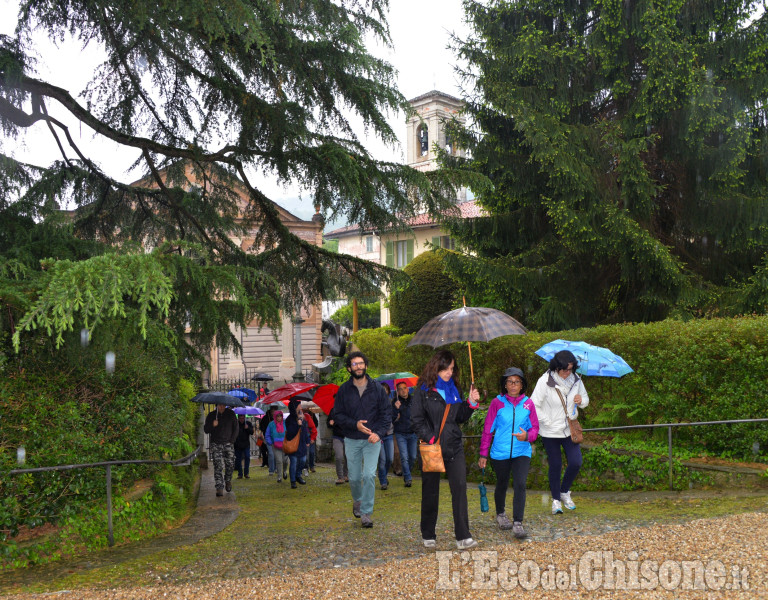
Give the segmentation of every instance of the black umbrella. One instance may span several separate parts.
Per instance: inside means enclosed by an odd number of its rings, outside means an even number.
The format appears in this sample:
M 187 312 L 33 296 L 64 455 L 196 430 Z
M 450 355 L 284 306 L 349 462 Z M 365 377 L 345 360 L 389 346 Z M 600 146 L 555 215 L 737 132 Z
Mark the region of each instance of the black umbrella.
M 200 393 L 193 397 L 191 401 L 203 404 L 221 404 L 233 407 L 245 407 L 246 405 L 238 398 L 227 393 L 214 391 L 215 392 L 206 392 Z
M 253 381 L 273 381 L 273 377 L 266 373 L 258 373 L 251 377 L 252 382 Z

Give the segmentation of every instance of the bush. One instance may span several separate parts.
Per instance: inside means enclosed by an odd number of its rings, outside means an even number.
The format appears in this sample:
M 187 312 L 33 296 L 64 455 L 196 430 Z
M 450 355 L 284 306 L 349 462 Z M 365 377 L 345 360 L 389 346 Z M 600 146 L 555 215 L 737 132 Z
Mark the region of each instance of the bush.
M 508 366 L 519 366 L 527 375 L 530 392 L 547 365 L 535 352 L 541 346 L 556 339 L 581 340 L 610 349 L 624 358 L 636 372 L 620 378 L 584 377 L 591 401 L 582 418 L 585 427 L 761 418 L 768 414 L 768 355 L 764 351 L 768 335 L 768 316 L 681 322 L 669 320 L 648 324 L 603 326 L 565 331 L 502 337 L 489 342 L 472 344 L 476 384 L 488 400 L 498 394 L 498 376 Z M 675 428 L 674 443 L 723 456 L 753 460 L 753 443 L 758 443 L 763 461 L 768 447 L 768 426 L 763 424 L 734 424 Z M 405 347 L 412 336 L 392 337 L 378 330 L 357 332 L 352 341 L 370 358 L 372 366 L 383 371 L 410 371 L 419 374 L 434 350 L 425 346 Z M 470 379 L 466 342 L 449 346 L 456 356 L 462 391 L 468 390 Z M 647 438 L 654 436 L 651 429 L 635 434 Z
M 379 301 L 366 304 L 362 304 L 358 303 L 358 329 L 378 328 L 381 324 L 381 309 Z M 344 326 L 351 330 L 353 326 L 353 305 L 351 303 L 338 309 L 330 318 L 335 323 Z
M 456 284 L 444 270 L 442 260 L 433 252 L 425 252 L 413 259 L 402 271 L 411 277 L 411 282 L 405 288 L 392 292 L 389 301 L 391 320 L 394 325 L 400 328 L 403 333 L 414 333 L 433 317 L 448 311 L 455 307 L 458 294 Z

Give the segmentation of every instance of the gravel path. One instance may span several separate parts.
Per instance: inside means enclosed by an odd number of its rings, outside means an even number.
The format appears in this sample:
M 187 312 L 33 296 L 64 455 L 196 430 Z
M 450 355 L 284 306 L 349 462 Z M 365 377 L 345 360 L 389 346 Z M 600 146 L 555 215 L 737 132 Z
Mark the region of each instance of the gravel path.
M 577 511 L 553 518 L 539 493 L 529 493 L 526 522 L 532 537 L 522 543 L 496 528 L 491 516 L 478 512 L 475 490 L 469 490 L 472 534 L 482 543 L 471 552 L 455 552 L 446 484 L 441 499 L 437 552 L 422 548 L 418 531 L 418 485 L 406 490 L 396 478 L 386 493 L 377 492 L 374 529 L 362 530 L 351 514 L 348 486 L 334 487 L 331 469 L 321 468 L 299 491 L 277 486 L 262 472 L 235 486 L 241 513 L 233 525 L 209 538 L 176 550 L 163 550 L 149 557 L 142 556 L 117 568 L 96 570 L 87 584 L 58 579 L 55 592 L 2 596 L 9 599 L 43 598 L 132 600 L 163 598 L 195 600 L 199 599 L 286 598 L 495 598 L 523 594 L 531 598 L 768 598 L 767 552 L 768 544 L 768 503 L 764 492 L 744 496 L 744 506 L 759 511 L 707 519 L 690 518 L 700 502 L 730 502 L 728 494 L 709 493 L 613 495 L 581 494 Z

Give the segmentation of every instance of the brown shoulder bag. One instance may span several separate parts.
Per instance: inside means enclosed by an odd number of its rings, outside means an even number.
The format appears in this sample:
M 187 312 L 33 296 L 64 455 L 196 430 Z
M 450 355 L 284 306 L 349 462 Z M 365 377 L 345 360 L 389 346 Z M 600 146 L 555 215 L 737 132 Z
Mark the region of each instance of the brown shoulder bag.
M 581 424 L 579 423 L 577 419 L 571 420 L 568 416 L 565 399 L 559 389 L 555 388 L 556 391 L 561 401 L 566 417 L 567 422 L 569 426 L 571 439 L 574 443 L 579 444 L 583 442 L 583 432 Z
M 445 472 L 445 467 L 442 454 L 440 439 L 446 420 L 450 407 L 448 404 L 445 409 L 439 432 L 436 440 L 434 444 L 428 444 L 424 441 L 420 439 L 419 446 L 419 450 L 422 462 L 422 472 Z

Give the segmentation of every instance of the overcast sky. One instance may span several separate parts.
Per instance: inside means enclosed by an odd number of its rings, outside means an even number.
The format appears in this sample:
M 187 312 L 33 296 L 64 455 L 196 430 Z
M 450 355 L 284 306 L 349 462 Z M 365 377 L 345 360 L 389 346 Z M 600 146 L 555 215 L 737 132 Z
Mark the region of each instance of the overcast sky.
M 467 31 L 460 0 L 390 0 L 390 11 L 388 19 L 393 45 L 393 49 L 371 48 L 373 53 L 384 58 L 399 71 L 398 86 L 405 97 L 409 99 L 434 89 L 459 96 L 458 82 L 453 69 L 456 59 L 448 48 L 451 31 L 464 37 Z M 99 59 L 96 53 L 84 50 L 77 44 L 71 43 L 55 47 L 46 40 L 41 47 L 38 71 L 40 77 L 68 89 L 75 96 L 83 89 Z M 59 157 L 45 125 L 39 122 L 17 141 L 14 154 L 18 158 L 39 164 L 46 164 Z M 109 142 L 102 142 L 95 154 L 102 167 L 113 176 L 125 180 L 130 175 L 125 171 L 138 154 L 134 150 L 126 151 Z M 379 159 L 402 161 L 405 155 L 405 123 L 403 114 L 390 115 L 390 123 L 400 138 L 400 147 L 390 148 L 373 139 L 363 137 L 370 151 Z M 19 3 L 15 0 L 0 0 L 0 33 L 13 34 Z M 258 182 L 262 190 L 279 203 L 284 199 L 292 199 L 303 194 L 296 188 L 280 188 L 266 179 Z M 287 208 L 299 216 L 306 217 L 314 212 L 311 208 L 311 202 L 304 193 L 306 200 L 300 204 L 293 200 L 287 201 Z M 73 131 L 85 146 L 92 133 L 69 120 Z

